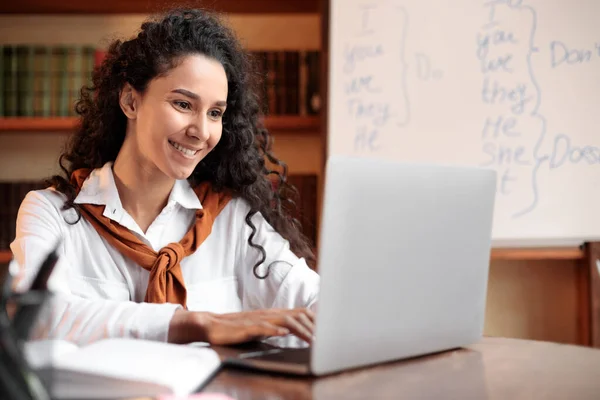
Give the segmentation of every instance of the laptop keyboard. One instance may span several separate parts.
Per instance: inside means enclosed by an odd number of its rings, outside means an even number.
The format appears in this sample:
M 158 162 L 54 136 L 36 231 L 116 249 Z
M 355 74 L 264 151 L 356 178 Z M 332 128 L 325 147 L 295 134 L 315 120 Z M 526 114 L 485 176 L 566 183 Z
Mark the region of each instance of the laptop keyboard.
M 260 360 L 276 362 L 281 362 L 305 365 L 309 364 L 310 360 L 310 347 L 304 348 L 295 348 L 276 350 L 272 350 L 262 354 L 255 356 L 247 357 L 247 359 L 254 360 Z

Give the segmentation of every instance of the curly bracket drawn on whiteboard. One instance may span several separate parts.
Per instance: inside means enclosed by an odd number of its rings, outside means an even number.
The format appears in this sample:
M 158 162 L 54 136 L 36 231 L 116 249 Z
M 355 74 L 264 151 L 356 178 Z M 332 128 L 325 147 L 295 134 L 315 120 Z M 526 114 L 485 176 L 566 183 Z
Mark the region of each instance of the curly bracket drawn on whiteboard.
M 410 121 L 410 103 L 408 94 L 407 77 L 408 65 L 406 61 L 406 51 L 405 53 L 407 39 L 408 35 L 409 17 L 407 10 L 402 6 L 398 6 L 397 9 L 402 13 L 403 19 L 403 30 L 400 45 L 400 63 L 402 67 L 401 76 L 401 85 L 402 89 L 401 93 L 404 98 L 405 111 L 404 116 L 404 120 L 397 122 L 397 126 L 401 127 L 407 125 Z

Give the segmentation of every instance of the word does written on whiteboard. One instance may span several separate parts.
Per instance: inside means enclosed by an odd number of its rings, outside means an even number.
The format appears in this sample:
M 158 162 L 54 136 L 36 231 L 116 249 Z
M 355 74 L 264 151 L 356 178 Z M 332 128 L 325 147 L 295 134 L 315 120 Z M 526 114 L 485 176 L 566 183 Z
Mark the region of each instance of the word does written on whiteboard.
M 600 27 L 595 16 L 600 15 L 600 3 L 592 0 L 555 1 L 535 0 L 465 0 L 443 1 L 396 0 L 348 1 L 332 0 L 331 9 L 329 129 L 329 152 L 388 158 L 406 161 L 466 164 L 494 168 L 499 172 L 493 237 L 499 244 L 575 242 L 600 238 L 600 130 L 596 121 L 600 115 Z

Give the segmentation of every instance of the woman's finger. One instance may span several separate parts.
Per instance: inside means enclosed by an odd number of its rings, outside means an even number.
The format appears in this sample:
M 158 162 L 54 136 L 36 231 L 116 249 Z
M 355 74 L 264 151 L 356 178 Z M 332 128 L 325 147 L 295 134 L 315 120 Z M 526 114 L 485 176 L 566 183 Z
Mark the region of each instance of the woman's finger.
M 266 330 L 264 331 L 272 332 L 274 333 L 269 333 L 268 336 L 282 336 L 290 334 L 290 330 L 288 328 L 276 325 L 266 321 L 263 321 L 259 324 Z
M 235 320 L 224 320 L 216 322 L 211 328 L 209 343 L 217 345 L 226 345 L 247 342 L 273 336 L 284 336 L 290 333 L 289 329 L 266 322 L 262 321 L 255 321 L 243 319 Z
M 302 315 L 306 316 L 314 325 L 315 319 L 316 321 L 316 316 L 314 312 L 308 308 L 302 308 L 300 309 L 295 309 L 297 310 L 297 314 L 295 315 Z
M 313 320 L 313 324 L 316 320 L 316 315 L 315 311 L 312 310 L 308 308 L 306 308 L 306 313 L 309 318 L 310 318 L 312 322 Z
M 315 326 L 313 321 L 310 319 L 308 315 L 304 313 L 300 313 L 297 317 L 297 320 L 302 324 L 312 333 L 314 333 Z
M 295 318 L 289 315 L 283 317 L 283 318 L 278 325 L 284 326 L 290 330 L 292 334 L 297 336 L 305 341 L 309 343 L 312 341 L 312 330 L 306 327 Z
M 268 337 L 279 336 L 284 336 L 290 333 L 289 329 L 283 327 L 277 326 L 267 322 L 254 322 L 245 326 L 244 332 L 245 330 L 246 341 L 263 339 Z

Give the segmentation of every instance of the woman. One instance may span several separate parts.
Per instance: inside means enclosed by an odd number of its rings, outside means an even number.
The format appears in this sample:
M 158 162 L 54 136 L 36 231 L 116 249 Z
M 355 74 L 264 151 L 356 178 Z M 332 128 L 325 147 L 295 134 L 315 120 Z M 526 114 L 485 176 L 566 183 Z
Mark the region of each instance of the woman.
M 305 263 L 312 256 L 305 238 L 282 208 L 282 197 L 272 189 L 264 159 L 278 163 L 269 153 L 269 137 L 259 122 L 259 106 L 252 84 L 251 63 L 231 32 L 212 16 L 199 10 L 174 10 L 161 19 L 145 21 L 134 40 L 113 42 L 102 65 L 94 74 L 92 88 L 84 88 L 76 109 L 82 120 L 59 161 L 65 176 L 53 176 L 51 188 L 28 193 L 18 213 L 16 240 L 10 245 L 15 258 L 12 270 L 18 269 L 18 288 L 26 290 L 44 255 L 60 239 L 60 261 L 50 281 L 56 295 L 34 333 L 35 337 L 55 337 L 85 343 L 105 337 L 134 337 L 178 343 L 205 341 L 215 344 L 229 344 L 291 333 L 304 340 L 311 341 L 319 278 Z

